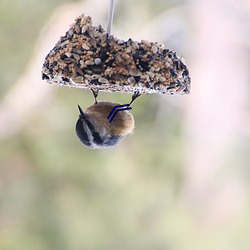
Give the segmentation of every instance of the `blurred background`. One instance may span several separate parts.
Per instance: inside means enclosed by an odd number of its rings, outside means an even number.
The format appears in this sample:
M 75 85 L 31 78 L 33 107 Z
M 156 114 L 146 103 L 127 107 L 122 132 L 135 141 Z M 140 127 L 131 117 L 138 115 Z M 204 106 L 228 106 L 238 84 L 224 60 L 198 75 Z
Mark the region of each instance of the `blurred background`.
M 74 126 L 78 117 L 77 104 L 85 108 L 93 103 L 91 91 L 49 85 L 41 80 L 41 70 L 44 58 L 81 12 L 93 17 L 94 24 L 106 27 L 109 0 L 72 1 L 68 0 L 1 0 L 0 5 L 0 218 L 0 250 L 108 250 L 112 249 L 127 250 L 223 250 L 250 250 L 250 87 L 250 0 L 138 0 L 116 1 L 113 34 L 122 39 L 158 41 L 184 57 L 190 71 L 192 82 L 191 94 L 186 96 L 174 96 L 148 95 L 140 97 L 133 106 L 132 112 L 136 121 L 135 133 L 129 136 L 115 149 L 91 150 L 82 146 L 75 135 Z M 131 95 L 100 93 L 99 99 L 128 104 Z

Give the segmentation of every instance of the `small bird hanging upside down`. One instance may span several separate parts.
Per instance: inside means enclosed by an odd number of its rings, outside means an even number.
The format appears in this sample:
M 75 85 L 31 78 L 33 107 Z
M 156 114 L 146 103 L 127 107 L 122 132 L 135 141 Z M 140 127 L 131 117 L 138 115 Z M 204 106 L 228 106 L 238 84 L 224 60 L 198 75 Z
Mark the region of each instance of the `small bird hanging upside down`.
M 94 96 L 95 102 L 94 104 L 87 108 L 85 112 L 82 109 L 78 104 L 79 114 L 79 118 L 76 124 L 76 133 L 81 142 L 87 147 L 92 148 L 90 149 L 107 148 L 117 146 L 123 138 L 127 135 L 132 133 L 134 128 L 134 119 L 131 113 L 126 110 L 122 110 L 117 113 L 111 123 L 107 118 L 114 107 L 118 106 L 121 104 L 104 101 L 97 102 L 98 91 L 91 89 Z M 132 97 L 132 99 L 129 105 L 130 106 L 133 102 L 140 94 L 136 93 Z

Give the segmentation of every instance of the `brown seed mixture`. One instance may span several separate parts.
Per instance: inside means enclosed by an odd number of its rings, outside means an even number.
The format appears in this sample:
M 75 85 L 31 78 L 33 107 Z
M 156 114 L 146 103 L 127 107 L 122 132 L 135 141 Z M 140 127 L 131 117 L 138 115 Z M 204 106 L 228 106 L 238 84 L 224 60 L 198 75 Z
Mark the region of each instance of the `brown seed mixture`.
M 47 56 L 43 65 L 42 74 L 42 78 L 50 83 L 80 88 L 95 89 L 108 92 L 112 92 L 149 94 L 153 93 L 168 94 L 187 94 L 190 90 L 190 79 L 188 70 L 182 58 L 176 55 L 176 52 L 164 48 L 164 46 L 154 42 L 149 42 L 144 40 L 137 42 L 131 39 L 124 41 L 106 33 L 101 26 L 96 27 L 92 25 L 91 17 L 82 15 L 76 19 L 76 20 L 67 33 L 57 43 Z

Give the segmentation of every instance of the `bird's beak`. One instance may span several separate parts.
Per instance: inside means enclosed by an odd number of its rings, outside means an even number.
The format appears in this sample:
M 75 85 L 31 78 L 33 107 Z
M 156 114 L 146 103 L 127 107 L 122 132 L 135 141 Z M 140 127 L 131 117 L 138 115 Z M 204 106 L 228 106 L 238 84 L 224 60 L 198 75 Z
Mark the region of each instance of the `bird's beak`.
M 79 117 L 82 118 L 86 118 L 85 114 L 79 105 L 78 104 L 78 108 L 80 115 Z

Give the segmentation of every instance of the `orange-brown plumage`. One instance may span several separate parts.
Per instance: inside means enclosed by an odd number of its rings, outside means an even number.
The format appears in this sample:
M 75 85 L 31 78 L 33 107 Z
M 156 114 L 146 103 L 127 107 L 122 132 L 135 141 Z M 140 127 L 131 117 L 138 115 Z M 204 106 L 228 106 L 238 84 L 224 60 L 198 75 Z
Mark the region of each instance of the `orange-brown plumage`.
M 85 113 L 78 104 L 78 107 L 80 114 L 76 124 L 76 133 L 81 142 L 86 146 L 93 149 L 100 148 L 108 148 L 113 147 L 119 144 L 122 139 L 127 135 L 133 132 L 134 126 L 134 119 L 132 115 L 126 110 L 122 110 L 116 113 L 112 120 L 108 119 L 109 116 L 115 106 L 119 106 L 121 104 L 103 101 L 99 102 L 96 101 L 97 93 L 93 92 L 95 99 L 95 103 L 91 106 L 87 108 Z
M 134 119 L 132 115 L 127 111 L 126 110 L 117 112 L 116 116 L 114 118 L 110 124 L 109 120 L 107 118 L 114 107 L 119 105 L 121 104 L 102 101 L 97 103 L 96 103 L 86 109 L 85 113 L 90 119 L 93 123 L 98 131 L 101 131 L 105 129 L 106 131 L 112 135 L 126 135 L 132 133 L 134 128 Z

